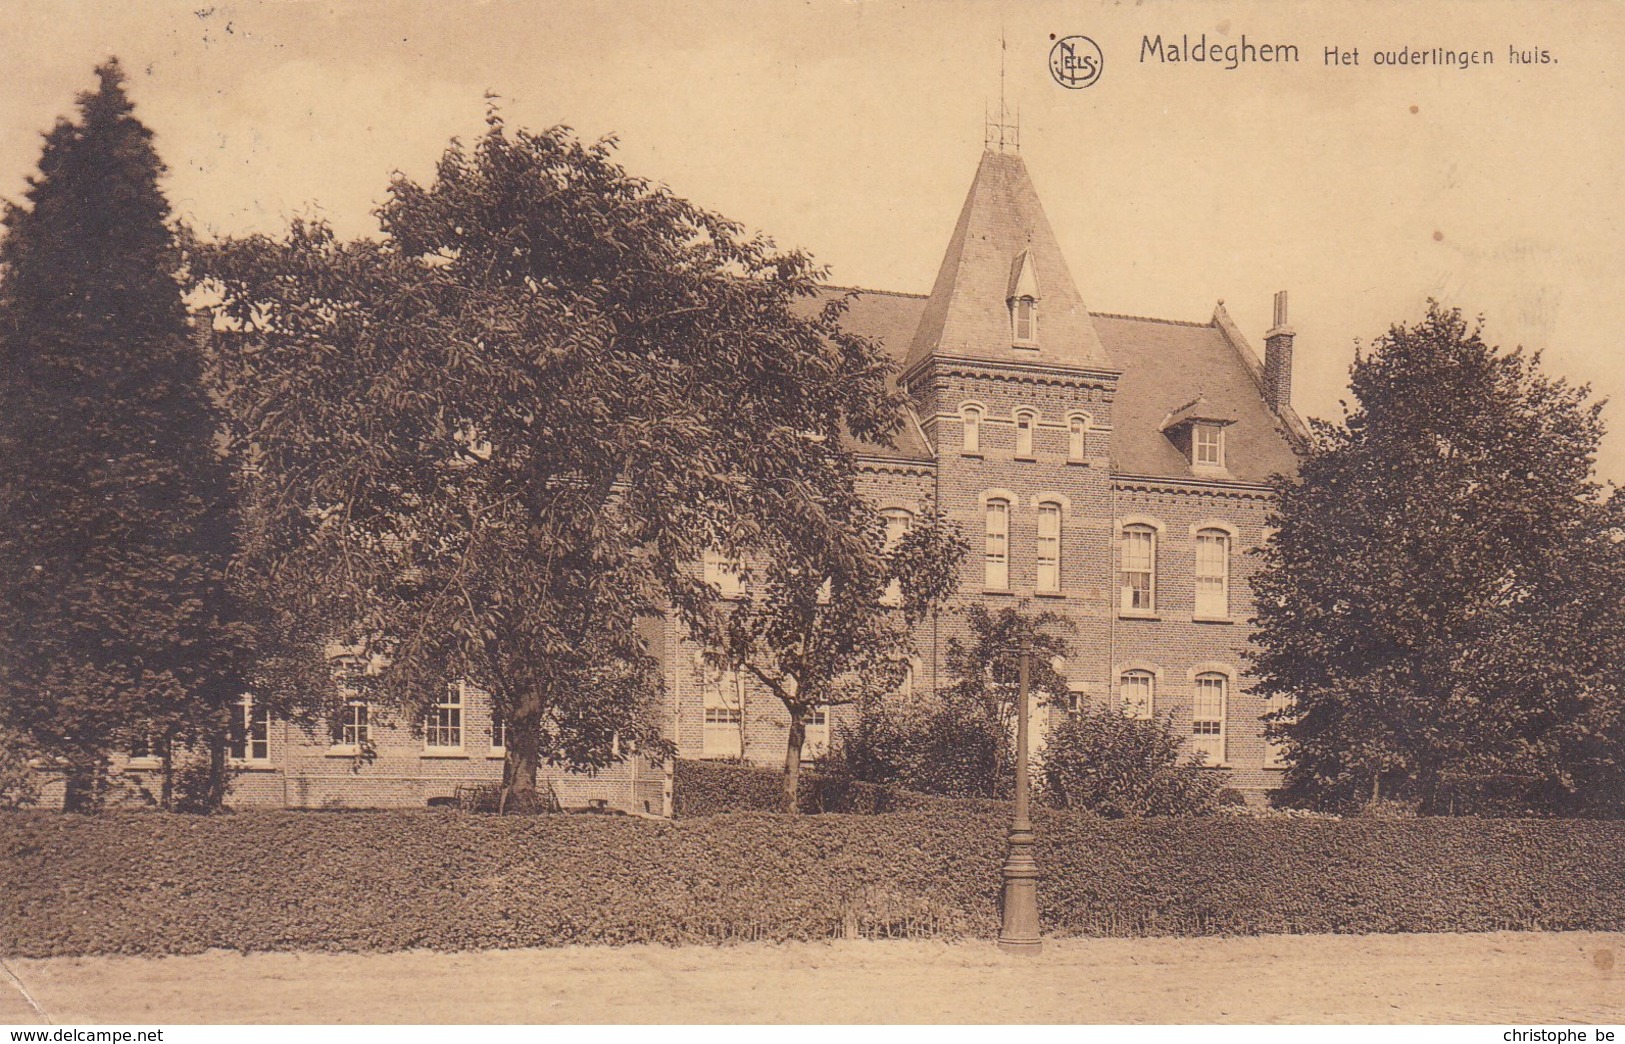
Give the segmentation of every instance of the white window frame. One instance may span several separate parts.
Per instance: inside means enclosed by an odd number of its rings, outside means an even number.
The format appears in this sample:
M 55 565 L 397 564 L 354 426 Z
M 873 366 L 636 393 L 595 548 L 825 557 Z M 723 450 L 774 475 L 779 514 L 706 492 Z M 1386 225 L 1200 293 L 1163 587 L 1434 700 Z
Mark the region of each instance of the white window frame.
M 831 708 L 827 705 L 812 708 L 804 722 L 803 760 L 824 755 L 829 750 Z
M 1157 569 L 1160 538 L 1160 526 L 1148 520 L 1126 520 L 1120 528 L 1120 616 L 1154 616 L 1157 610 Z M 1136 553 L 1131 561 L 1131 547 L 1142 545 L 1147 551 L 1143 556 Z M 1132 578 L 1144 577 L 1143 584 L 1135 584 Z
M 1198 421 L 1191 425 L 1192 453 L 1192 464 L 1198 467 L 1221 468 L 1225 467 L 1224 425 Z
M 984 503 L 985 531 L 984 576 L 984 589 L 994 591 L 1010 591 L 1010 520 L 1014 499 L 1001 496 L 987 497 Z
M 1015 429 L 1015 456 L 1020 459 L 1034 459 L 1034 437 L 1039 421 L 1037 412 L 1029 409 L 1019 409 L 1013 413 L 1013 422 Z
M 1205 764 L 1209 767 L 1225 767 L 1226 761 L 1228 703 L 1233 677 L 1229 672 L 1207 669 L 1193 672 L 1192 687 L 1192 708 L 1190 742 L 1193 751 L 1202 751 L 1208 754 Z M 1213 714 L 1212 691 L 1217 689 L 1217 715 Z
M 443 691 L 441 699 L 428 709 L 424 725 L 424 749 L 427 754 L 459 754 L 463 752 L 466 693 L 466 682 L 458 681 L 447 685 Z
M 1036 345 L 1038 341 L 1038 302 L 1032 295 L 1022 295 L 1011 300 L 1011 331 L 1013 343 L 1020 345 Z
M 258 705 L 251 695 L 245 695 L 236 703 L 237 717 L 233 731 L 229 739 L 228 755 L 234 764 L 245 765 L 266 764 L 270 762 L 270 717 L 269 708 Z
M 1083 463 L 1086 459 L 1091 421 L 1087 415 L 1075 413 L 1067 416 L 1068 458 L 1069 463 Z
M 959 412 L 963 427 L 962 442 L 962 454 L 967 455 L 981 455 L 981 431 L 982 423 L 985 418 L 985 409 L 978 404 L 968 403 L 961 405 Z
M 1228 529 L 1215 526 L 1206 526 L 1195 531 L 1193 547 L 1194 595 L 1193 615 L 1196 620 L 1229 621 L 1230 617 L 1230 561 L 1234 534 Z M 1217 557 L 1210 553 L 1204 556 L 1204 549 L 1217 545 Z
M 1150 720 L 1154 718 L 1156 705 L 1157 673 L 1154 669 L 1136 665 L 1121 669 L 1118 673 L 1118 702 L 1121 713 L 1126 717 L 1141 720 Z M 1143 688 L 1143 700 L 1140 693 L 1130 693 L 1131 679 L 1136 689 Z
M 162 748 L 162 736 L 155 730 L 149 729 L 138 735 L 132 734 L 127 759 L 127 767 L 134 769 L 152 769 L 161 768 L 163 763 Z
M 892 553 L 913 527 L 915 516 L 914 512 L 902 507 L 887 507 L 881 513 L 885 523 L 883 545 L 883 552 L 888 554 Z M 882 604 L 895 607 L 902 605 L 902 594 L 900 581 L 894 578 L 888 585 L 882 596 Z
M 502 716 L 501 710 L 493 697 L 488 703 L 489 709 L 489 718 L 487 728 L 487 736 L 489 743 L 489 754 L 493 757 L 505 757 L 506 753 L 507 723 Z
M 1035 541 L 1036 566 L 1035 589 L 1036 593 L 1059 594 L 1062 590 L 1062 574 L 1064 547 L 1065 505 L 1053 500 L 1040 500 L 1037 505 L 1037 531 Z M 1053 533 L 1045 533 L 1047 519 L 1053 520 Z
M 744 696 L 741 676 L 736 669 L 719 670 L 702 657 L 701 663 L 702 715 L 702 757 L 740 757 L 744 754 L 742 733 Z
M 371 717 L 369 704 L 366 700 L 350 696 L 339 709 L 340 716 L 334 731 L 334 737 L 331 750 L 336 753 L 349 754 L 358 752 L 370 743 Z
M 1266 769 L 1288 769 L 1292 765 L 1285 752 L 1285 745 L 1266 736 L 1264 740 L 1264 750 L 1262 767 Z M 1293 702 L 1290 696 L 1283 694 L 1276 694 L 1265 700 L 1265 714 L 1291 710 Z M 1265 724 L 1261 719 L 1261 730 Z
M 717 591 L 719 598 L 734 600 L 741 598 L 743 593 L 742 570 L 740 563 L 735 559 L 731 559 L 716 551 L 706 551 L 702 562 L 704 582 Z

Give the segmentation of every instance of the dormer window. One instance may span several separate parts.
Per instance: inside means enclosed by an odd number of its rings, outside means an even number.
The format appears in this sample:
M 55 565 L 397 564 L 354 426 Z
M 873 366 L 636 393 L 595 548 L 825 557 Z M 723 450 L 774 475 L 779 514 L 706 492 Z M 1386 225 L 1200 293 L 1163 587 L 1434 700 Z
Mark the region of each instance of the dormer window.
M 1035 344 L 1037 339 L 1036 334 L 1037 317 L 1036 312 L 1036 301 L 1030 297 L 1020 297 L 1013 304 L 1013 341 L 1018 344 Z
M 1193 465 L 1222 468 L 1224 464 L 1224 451 L 1223 427 L 1217 423 L 1201 422 L 1192 425 Z
M 1194 471 L 1208 473 L 1221 472 L 1226 468 L 1225 429 L 1237 420 L 1234 416 L 1216 407 L 1202 395 L 1195 400 L 1175 409 L 1163 422 L 1161 429 L 1190 462 Z
M 1012 267 L 1007 300 L 1010 309 L 1012 342 L 1015 347 L 1034 349 L 1038 348 L 1038 324 L 1037 305 L 1040 295 L 1034 264 L 1030 253 L 1024 251 L 1016 259 Z

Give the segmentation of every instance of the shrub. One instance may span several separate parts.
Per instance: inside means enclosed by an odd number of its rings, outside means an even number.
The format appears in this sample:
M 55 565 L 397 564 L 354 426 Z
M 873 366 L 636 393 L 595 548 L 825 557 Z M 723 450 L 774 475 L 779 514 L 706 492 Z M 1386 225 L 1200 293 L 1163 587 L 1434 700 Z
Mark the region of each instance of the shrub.
M 20 808 L 33 803 L 39 798 L 39 778 L 30 758 L 30 753 L 19 734 L 10 730 L 0 729 L 0 809 Z
M 673 780 L 673 815 L 677 818 L 691 818 L 738 812 L 777 812 L 782 805 L 783 779 L 781 771 L 735 763 L 678 759 L 675 764 Z M 808 813 L 819 811 L 818 780 L 815 773 L 803 773 L 798 801 L 801 812 Z
M 1209 814 L 1219 803 L 1220 782 L 1212 772 L 1182 760 L 1182 741 L 1169 718 L 1143 720 L 1128 717 L 1111 707 L 1078 712 L 1050 730 L 1040 759 L 1039 778 L 1044 799 L 1054 807 L 1087 810 L 1110 818 Z
M 499 817 L 428 811 L 311 812 L 251 811 L 217 818 L 112 812 L 93 818 L 23 810 L 0 818 L 0 957 L 204 951 L 462 949 L 643 942 L 674 944 L 851 937 L 992 937 L 998 930 L 997 903 L 1008 813 L 985 803 L 925 798 L 931 809 L 883 816 L 736 814 L 673 822 L 603 816 Z M 1605 821 L 1420 819 L 1399 821 L 1224 817 L 1118 820 L 1041 809 L 1036 818 L 1042 927 L 1050 936 L 1342 932 L 1484 931 L 1514 928 L 1625 930 L 1625 823 Z

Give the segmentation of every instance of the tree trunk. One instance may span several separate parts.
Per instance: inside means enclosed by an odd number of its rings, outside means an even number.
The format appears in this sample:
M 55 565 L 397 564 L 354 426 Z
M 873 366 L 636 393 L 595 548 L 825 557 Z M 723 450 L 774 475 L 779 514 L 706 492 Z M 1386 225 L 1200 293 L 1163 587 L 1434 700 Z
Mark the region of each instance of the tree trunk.
M 540 806 L 537 790 L 537 779 L 539 767 L 540 701 L 534 694 L 526 694 L 516 714 L 508 720 L 504 745 L 503 781 L 498 806 L 498 814 L 537 812 Z
M 804 710 L 799 707 L 790 707 L 790 725 L 785 759 L 784 782 L 781 811 L 788 814 L 797 814 L 799 810 L 799 777 L 805 737 Z
M 163 742 L 161 777 L 160 807 L 166 812 L 174 812 L 174 781 L 173 742 L 169 736 L 165 736 Z

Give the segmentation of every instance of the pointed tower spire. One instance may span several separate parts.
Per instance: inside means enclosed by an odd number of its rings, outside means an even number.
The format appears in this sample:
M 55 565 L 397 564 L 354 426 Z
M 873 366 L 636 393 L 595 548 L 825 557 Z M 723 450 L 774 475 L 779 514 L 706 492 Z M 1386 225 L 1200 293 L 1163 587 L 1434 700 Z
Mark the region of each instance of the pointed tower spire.
M 1067 266 L 1020 155 L 996 150 L 990 146 L 983 154 L 911 345 L 905 373 L 934 354 L 994 361 L 1028 361 L 1106 370 L 1111 365 Z

